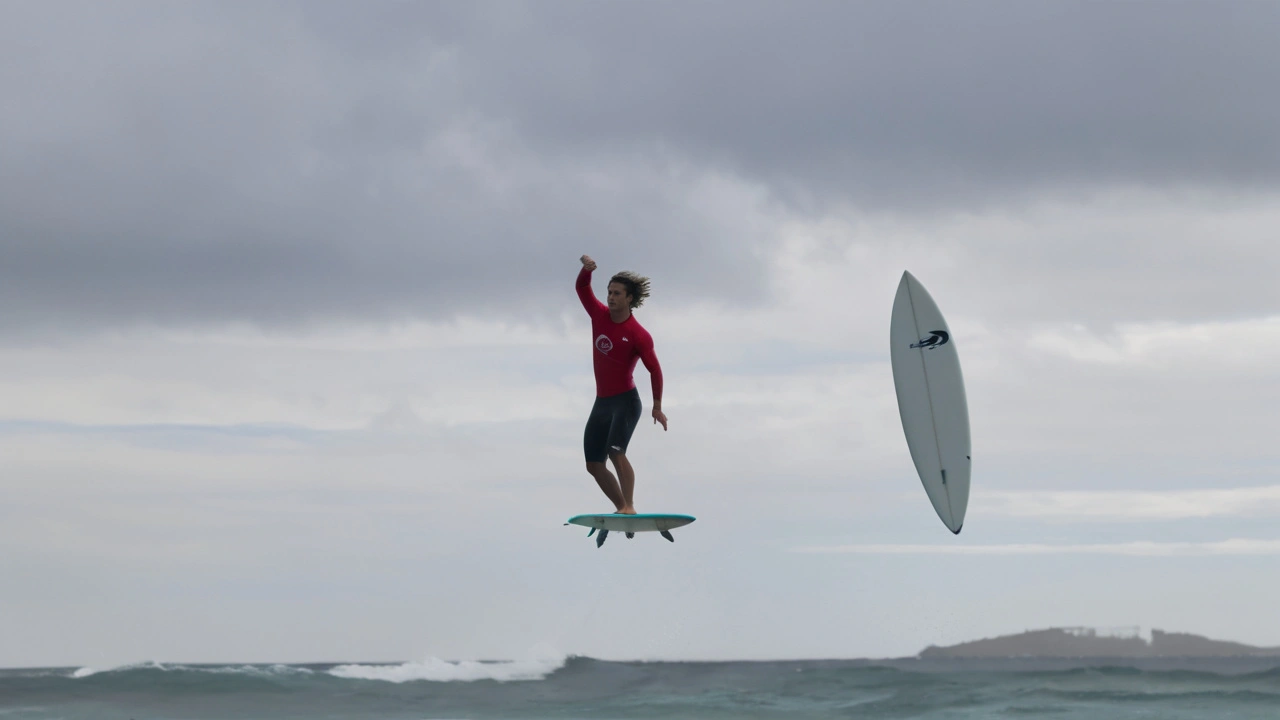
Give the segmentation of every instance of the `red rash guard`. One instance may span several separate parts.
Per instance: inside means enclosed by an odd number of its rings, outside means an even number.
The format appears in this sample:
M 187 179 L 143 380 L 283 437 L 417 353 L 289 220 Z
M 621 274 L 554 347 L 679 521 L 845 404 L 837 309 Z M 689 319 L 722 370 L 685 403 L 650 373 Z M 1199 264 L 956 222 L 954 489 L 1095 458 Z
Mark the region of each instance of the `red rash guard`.
M 632 375 L 638 359 L 642 360 L 650 375 L 654 404 L 660 403 L 663 383 L 662 371 L 656 356 L 652 337 L 638 322 L 633 315 L 619 324 L 612 320 L 608 307 L 596 298 L 590 286 L 591 272 L 584 267 L 577 277 L 576 286 L 577 294 L 591 319 L 594 341 L 593 362 L 598 397 L 607 397 L 627 392 L 636 386 Z

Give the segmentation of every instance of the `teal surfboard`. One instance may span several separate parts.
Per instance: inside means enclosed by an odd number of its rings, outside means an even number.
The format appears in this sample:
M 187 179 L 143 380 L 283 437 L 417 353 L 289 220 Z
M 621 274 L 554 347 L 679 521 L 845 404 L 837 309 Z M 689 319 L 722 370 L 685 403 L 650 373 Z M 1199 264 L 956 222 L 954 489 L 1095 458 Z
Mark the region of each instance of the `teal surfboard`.
M 632 515 L 610 514 L 585 514 L 572 517 L 566 523 L 601 530 L 632 532 L 661 531 L 679 528 L 695 521 L 694 517 L 681 514 L 647 513 Z
M 681 514 L 650 513 L 631 515 L 614 514 L 585 514 L 572 517 L 564 524 L 572 524 L 590 528 L 589 536 L 599 531 L 597 539 L 597 547 L 603 544 L 605 538 L 610 531 L 623 531 L 630 537 L 636 532 L 648 532 L 657 531 L 668 540 L 674 542 L 674 538 L 669 531 L 689 524 L 695 521 L 694 517 Z

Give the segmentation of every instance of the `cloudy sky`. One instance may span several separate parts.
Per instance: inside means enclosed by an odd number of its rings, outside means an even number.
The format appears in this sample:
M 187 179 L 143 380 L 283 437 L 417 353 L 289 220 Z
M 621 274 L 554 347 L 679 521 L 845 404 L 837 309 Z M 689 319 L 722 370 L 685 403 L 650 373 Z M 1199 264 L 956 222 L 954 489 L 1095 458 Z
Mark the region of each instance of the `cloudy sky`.
M 1050 626 L 1151 627 L 1280 646 L 1280 454 L 1276 444 L 1280 343 L 1280 6 L 1271 3 L 783 2 L 13 2 L 0 8 L 0 666 L 112 666 L 130 662 L 419 661 L 581 654 L 610 659 L 910 656 L 925 647 Z M 628 268 L 653 277 L 653 296 L 639 312 L 665 369 L 668 433 L 643 420 L 631 444 L 639 509 L 697 515 L 672 545 L 650 534 L 597 547 L 565 518 L 610 507 L 582 467 L 581 430 L 593 398 L 590 327 L 572 288 L 584 252 L 607 273 Z M 904 269 L 930 289 L 953 329 L 969 396 L 975 462 L 965 531 L 954 537 L 936 517 L 913 469 L 898 418 L 887 345 L 890 307 Z M 648 374 L 636 375 L 648 410 Z

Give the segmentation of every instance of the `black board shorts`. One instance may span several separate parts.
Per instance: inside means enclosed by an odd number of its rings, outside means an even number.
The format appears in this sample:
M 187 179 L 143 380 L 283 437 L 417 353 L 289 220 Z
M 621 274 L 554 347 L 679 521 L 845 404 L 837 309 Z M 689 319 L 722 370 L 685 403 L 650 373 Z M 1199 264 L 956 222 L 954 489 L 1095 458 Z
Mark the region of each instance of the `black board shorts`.
M 593 406 L 584 431 L 584 454 L 587 462 L 604 462 L 610 452 L 625 452 L 642 412 L 642 405 L 638 390 L 633 388 L 623 393 L 606 397 L 597 397 Z

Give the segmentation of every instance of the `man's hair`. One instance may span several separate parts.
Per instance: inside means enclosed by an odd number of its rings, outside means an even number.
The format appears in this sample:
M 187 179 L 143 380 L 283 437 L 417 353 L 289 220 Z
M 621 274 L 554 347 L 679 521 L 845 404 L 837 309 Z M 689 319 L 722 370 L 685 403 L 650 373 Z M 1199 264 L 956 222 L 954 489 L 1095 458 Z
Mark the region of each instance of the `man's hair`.
M 614 275 L 609 282 L 622 284 L 631 297 L 630 306 L 633 309 L 640 307 L 645 299 L 649 296 L 650 284 L 650 279 L 629 271 L 623 271 Z

